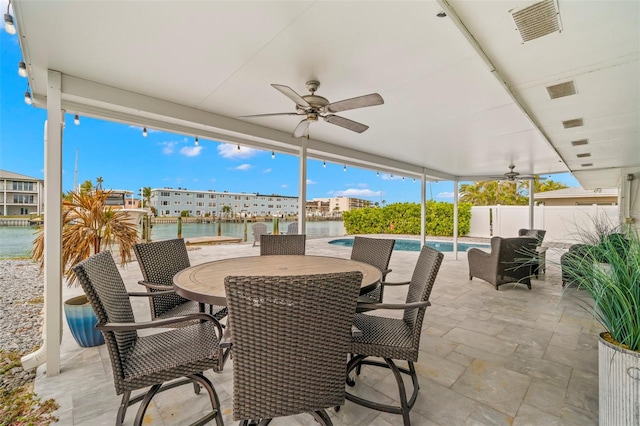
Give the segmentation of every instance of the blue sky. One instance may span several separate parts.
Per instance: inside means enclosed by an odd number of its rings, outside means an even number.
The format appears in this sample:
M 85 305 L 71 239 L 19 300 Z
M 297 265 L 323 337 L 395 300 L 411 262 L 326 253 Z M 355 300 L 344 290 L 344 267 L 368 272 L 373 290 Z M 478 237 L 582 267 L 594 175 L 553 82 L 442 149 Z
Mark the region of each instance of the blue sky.
M 270 152 L 243 147 L 238 151 L 237 146 L 201 139 L 196 147 L 193 135 L 188 136 L 150 130 L 144 139 L 140 127 L 81 117 L 79 126 L 73 125 L 73 115 L 66 114 L 63 147 L 63 187 L 65 191 L 73 189 L 76 152 L 78 152 L 78 183 L 103 177 L 105 188 L 136 191 L 145 185 L 154 188 L 165 187 L 238 192 L 252 192 L 298 196 L 298 157 L 277 153 L 273 159 Z M 18 63 L 22 58 L 16 37 L 0 31 L 1 58 L 0 98 L 0 169 L 39 178 L 44 178 L 44 156 L 43 129 L 46 111 L 23 103 L 28 81 L 17 74 Z M 307 174 L 307 199 L 344 195 L 376 201 L 397 202 L 418 202 L 420 198 L 420 182 L 384 174 L 376 175 L 376 171 L 347 167 L 347 172 L 343 171 L 343 164 L 327 163 L 324 168 L 321 161 L 309 160 Z M 426 199 L 453 202 L 453 182 L 433 182 L 427 186 Z M 553 180 L 562 182 L 569 186 L 580 186 L 570 174 L 553 175 Z

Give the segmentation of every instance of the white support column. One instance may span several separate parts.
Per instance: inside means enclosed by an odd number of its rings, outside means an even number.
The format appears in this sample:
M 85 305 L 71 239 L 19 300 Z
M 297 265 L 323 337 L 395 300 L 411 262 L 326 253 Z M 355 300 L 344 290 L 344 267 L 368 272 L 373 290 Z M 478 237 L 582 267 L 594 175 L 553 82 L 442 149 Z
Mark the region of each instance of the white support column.
M 425 245 L 426 229 L 425 223 L 426 217 L 426 208 L 425 204 L 426 200 L 426 176 L 423 171 L 421 178 L 421 192 L 420 196 L 421 202 L 421 240 L 420 238 L 421 244 L 421 248 Z
M 9 215 L 6 213 L 8 212 L 7 205 L 7 181 L 6 179 L 2 182 L 4 182 L 3 191 L 3 215 L 5 216 Z
M 298 225 L 298 234 L 306 234 L 306 210 L 307 168 L 307 139 L 303 136 L 301 139 L 300 154 L 299 159 L 300 163 L 299 168 L 299 194 Z
M 44 296 L 46 360 L 46 376 L 54 376 L 60 374 L 60 347 L 62 312 L 62 213 L 62 126 L 61 93 L 61 72 L 48 70 L 46 142 L 44 151 L 45 157 L 44 165 L 46 187 L 44 197 L 46 209 L 44 236 Z
M 532 179 L 530 180 L 529 197 L 529 229 L 534 229 L 534 190 L 535 192 L 534 185 L 534 180 Z
M 458 200 L 458 193 L 459 191 L 458 186 L 458 182 L 459 181 L 455 180 L 453 190 L 454 199 L 453 214 L 453 248 L 454 256 L 455 260 L 458 260 Z

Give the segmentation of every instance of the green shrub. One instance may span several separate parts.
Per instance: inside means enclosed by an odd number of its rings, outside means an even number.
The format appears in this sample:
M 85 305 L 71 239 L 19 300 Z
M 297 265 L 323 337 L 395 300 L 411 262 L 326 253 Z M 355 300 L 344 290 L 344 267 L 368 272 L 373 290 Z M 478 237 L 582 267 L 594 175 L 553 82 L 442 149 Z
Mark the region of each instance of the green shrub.
M 343 212 L 344 225 L 348 234 L 397 234 L 420 235 L 420 203 L 394 203 L 380 208 L 373 207 Z M 440 236 L 453 236 L 453 204 L 431 200 L 426 202 L 425 229 L 427 235 Z M 460 203 L 458 210 L 458 236 L 467 235 L 470 229 L 471 203 Z

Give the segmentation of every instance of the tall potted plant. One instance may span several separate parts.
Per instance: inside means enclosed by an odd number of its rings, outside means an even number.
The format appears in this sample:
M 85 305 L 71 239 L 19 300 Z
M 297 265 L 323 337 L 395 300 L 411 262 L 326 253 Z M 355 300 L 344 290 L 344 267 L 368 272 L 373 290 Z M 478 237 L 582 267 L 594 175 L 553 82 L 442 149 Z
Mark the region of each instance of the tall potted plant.
M 599 425 L 640 424 L 640 239 L 637 229 L 604 228 L 601 223 L 596 225 L 596 234 L 584 235 L 586 245 L 580 256 L 574 256 L 562 265 L 563 273 L 590 295 L 590 300 L 583 301 L 605 330 L 599 338 Z
M 69 286 L 75 283 L 76 278 L 71 268 L 76 264 L 105 248 L 117 247 L 121 265 L 123 266 L 131 260 L 132 249 L 137 240 L 137 229 L 125 210 L 115 210 L 105 204 L 110 192 L 99 189 L 92 189 L 87 191 L 69 192 L 63 201 L 62 224 L 62 254 L 63 273 Z M 81 347 L 92 346 L 104 343 L 103 335 L 95 329 L 97 319 L 85 295 L 83 295 L 65 300 L 64 309 L 67 322 L 76 341 Z M 32 253 L 33 258 L 40 263 L 41 269 L 44 265 L 44 228 L 42 228 L 34 241 Z

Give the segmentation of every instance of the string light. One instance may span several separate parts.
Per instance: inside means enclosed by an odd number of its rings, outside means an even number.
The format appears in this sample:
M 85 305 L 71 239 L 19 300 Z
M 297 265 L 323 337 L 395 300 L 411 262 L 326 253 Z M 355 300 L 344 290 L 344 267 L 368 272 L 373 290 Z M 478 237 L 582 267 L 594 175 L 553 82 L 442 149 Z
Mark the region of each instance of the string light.
M 414 179 L 413 177 L 413 183 L 417 182 L 416 181 L 415 177 Z
M 323 168 L 326 168 L 326 161 L 323 161 Z
M 8 34 L 12 35 L 16 34 L 16 31 L 12 15 L 9 13 L 9 9 L 10 1 L 7 7 L 7 13 L 4 14 L 4 26 L 5 30 Z
M 18 72 L 19 76 L 24 77 L 26 78 L 27 76 L 26 64 L 22 61 L 20 61 L 18 67 Z
M 275 159 L 275 155 L 274 151 L 272 151 L 271 156 L 272 159 Z
M 379 177 L 379 171 L 376 171 L 376 177 Z
M 241 150 L 240 145 L 237 145 L 237 150 L 240 151 Z
M 145 127 L 143 127 L 143 131 L 142 133 L 143 137 L 147 137 L 147 128 Z
M 405 177 L 403 175 L 402 179 L 403 183 L 405 181 Z
M 79 125 L 80 124 L 79 115 L 77 114 L 75 114 L 74 119 L 74 123 L 75 125 Z
M 346 172 L 347 170 L 346 163 L 343 168 L 343 171 Z
M 27 91 L 25 91 L 24 100 L 27 105 L 32 105 L 32 98 L 30 93 L 27 89 Z
M 199 140 L 197 136 L 195 138 L 195 146 L 199 146 Z

